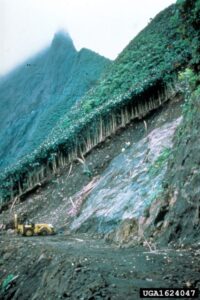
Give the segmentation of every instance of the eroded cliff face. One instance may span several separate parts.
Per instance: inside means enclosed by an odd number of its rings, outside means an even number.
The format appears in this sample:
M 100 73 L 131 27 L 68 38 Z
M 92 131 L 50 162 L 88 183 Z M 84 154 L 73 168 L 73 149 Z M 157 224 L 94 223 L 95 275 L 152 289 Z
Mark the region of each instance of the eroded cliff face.
M 123 129 L 116 135 L 101 144 L 85 157 L 85 160 L 81 159 L 70 166 L 60 171 L 46 186 L 39 188 L 31 194 L 26 196 L 26 202 L 15 203 L 14 210 L 34 221 L 53 223 L 59 232 L 71 232 L 88 233 L 104 237 L 109 240 L 121 244 L 136 244 L 147 239 L 155 244 L 162 244 L 175 243 L 179 245 L 192 243 L 198 240 L 199 232 L 199 189 L 198 185 L 199 179 L 199 138 L 198 129 L 200 124 L 198 116 L 199 108 L 198 104 L 190 119 L 182 118 L 181 99 L 176 97 L 168 102 L 164 107 L 150 115 L 143 120 L 134 121 L 127 128 Z M 5 219 L 8 224 L 12 217 L 12 212 L 5 211 L 0 215 L 2 223 Z
M 142 120 L 135 121 L 116 135 L 108 139 L 90 152 L 86 157 L 65 168 L 55 175 L 48 184 L 27 195 L 24 202 L 16 203 L 11 211 L 4 211 L 0 216 L 0 223 L 11 223 L 14 211 L 23 217 L 27 217 L 34 222 L 45 222 L 54 224 L 59 234 L 78 232 L 82 234 L 86 233 L 103 237 L 110 241 L 118 244 L 131 245 L 147 241 L 152 247 L 173 244 L 180 246 L 185 245 L 197 245 L 199 237 L 199 175 L 199 128 L 200 124 L 198 98 L 194 102 L 196 108 L 189 113 L 189 117 L 182 117 L 182 99 L 174 98 L 163 107 Z
M 164 107 L 152 113 L 143 120 L 138 120 L 131 123 L 127 128 L 121 129 L 118 134 L 108 139 L 93 150 L 85 157 L 85 161 L 81 159 L 63 170 L 53 178 L 51 182 L 28 196 L 25 202 L 15 205 L 14 210 L 21 215 L 28 214 L 29 219 L 36 221 L 40 221 L 54 224 L 58 231 L 65 232 L 88 232 L 94 235 L 98 234 L 118 243 L 135 241 L 135 237 L 141 237 L 140 225 L 145 219 L 147 215 L 149 206 L 158 199 L 162 203 L 161 195 L 163 191 L 163 181 L 166 175 L 167 163 L 170 156 L 173 145 L 172 141 L 177 127 L 181 121 L 181 99 L 176 97 L 167 102 Z M 5 211 L 2 213 L 1 218 L 9 218 L 9 213 Z

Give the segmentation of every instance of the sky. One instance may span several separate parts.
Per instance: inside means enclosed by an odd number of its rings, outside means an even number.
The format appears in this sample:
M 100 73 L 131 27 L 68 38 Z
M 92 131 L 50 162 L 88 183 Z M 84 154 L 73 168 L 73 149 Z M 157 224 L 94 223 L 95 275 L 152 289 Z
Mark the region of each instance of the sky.
M 77 50 L 86 47 L 108 58 L 113 59 L 120 53 L 139 31 L 143 29 L 156 14 L 171 4 L 177 2 L 172 0 L 0 0 L 0 75 L 4 75 L 18 65 L 44 48 L 50 45 L 54 35 L 57 31 L 62 30 L 67 31 L 71 37 Z

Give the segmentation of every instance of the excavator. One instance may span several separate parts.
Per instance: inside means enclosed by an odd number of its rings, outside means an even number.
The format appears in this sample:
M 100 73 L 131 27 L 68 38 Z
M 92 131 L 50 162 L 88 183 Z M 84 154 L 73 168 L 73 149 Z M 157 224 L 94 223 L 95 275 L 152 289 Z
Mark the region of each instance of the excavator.
M 53 226 L 54 225 L 43 223 L 37 224 L 27 222 L 20 224 L 17 214 L 14 214 L 14 223 L 15 231 L 19 234 L 29 237 L 35 235 L 43 235 L 41 236 L 51 235 L 55 234 L 55 230 Z

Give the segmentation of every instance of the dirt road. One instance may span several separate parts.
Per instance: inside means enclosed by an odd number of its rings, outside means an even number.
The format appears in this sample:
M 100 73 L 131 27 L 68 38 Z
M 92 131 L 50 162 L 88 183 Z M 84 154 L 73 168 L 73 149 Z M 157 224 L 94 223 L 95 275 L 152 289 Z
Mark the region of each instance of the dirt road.
M 0 299 L 10 299 L 31 300 L 42 299 L 46 300 L 65 299 L 65 298 L 72 299 L 86 300 L 99 299 L 128 299 L 135 300 L 140 299 L 139 294 L 140 288 L 164 287 L 168 288 L 177 287 L 181 288 L 186 287 L 195 287 L 200 288 L 200 254 L 199 245 L 196 245 L 196 249 L 184 249 L 180 250 L 160 249 L 154 252 L 149 252 L 148 247 L 126 248 L 120 248 L 115 245 L 111 245 L 100 239 L 92 239 L 89 235 L 59 235 L 48 237 L 36 237 L 26 238 L 13 235 L 7 235 L 1 236 L 0 249 L 0 283 L 5 287 L 1 290 Z M 10 275 L 17 276 L 10 286 L 5 286 L 5 280 Z

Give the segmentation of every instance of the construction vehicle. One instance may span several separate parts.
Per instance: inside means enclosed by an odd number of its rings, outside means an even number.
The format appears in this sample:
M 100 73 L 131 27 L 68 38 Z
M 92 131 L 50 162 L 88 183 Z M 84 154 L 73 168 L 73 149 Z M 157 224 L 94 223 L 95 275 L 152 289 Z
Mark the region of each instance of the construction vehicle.
M 25 223 L 19 224 L 18 217 L 16 213 L 14 216 L 14 226 L 17 233 L 28 237 L 35 235 L 43 235 L 41 236 L 51 235 L 55 234 L 55 231 L 53 225 L 44 223 L 38 224 L 30 223 L 26 221 Z

